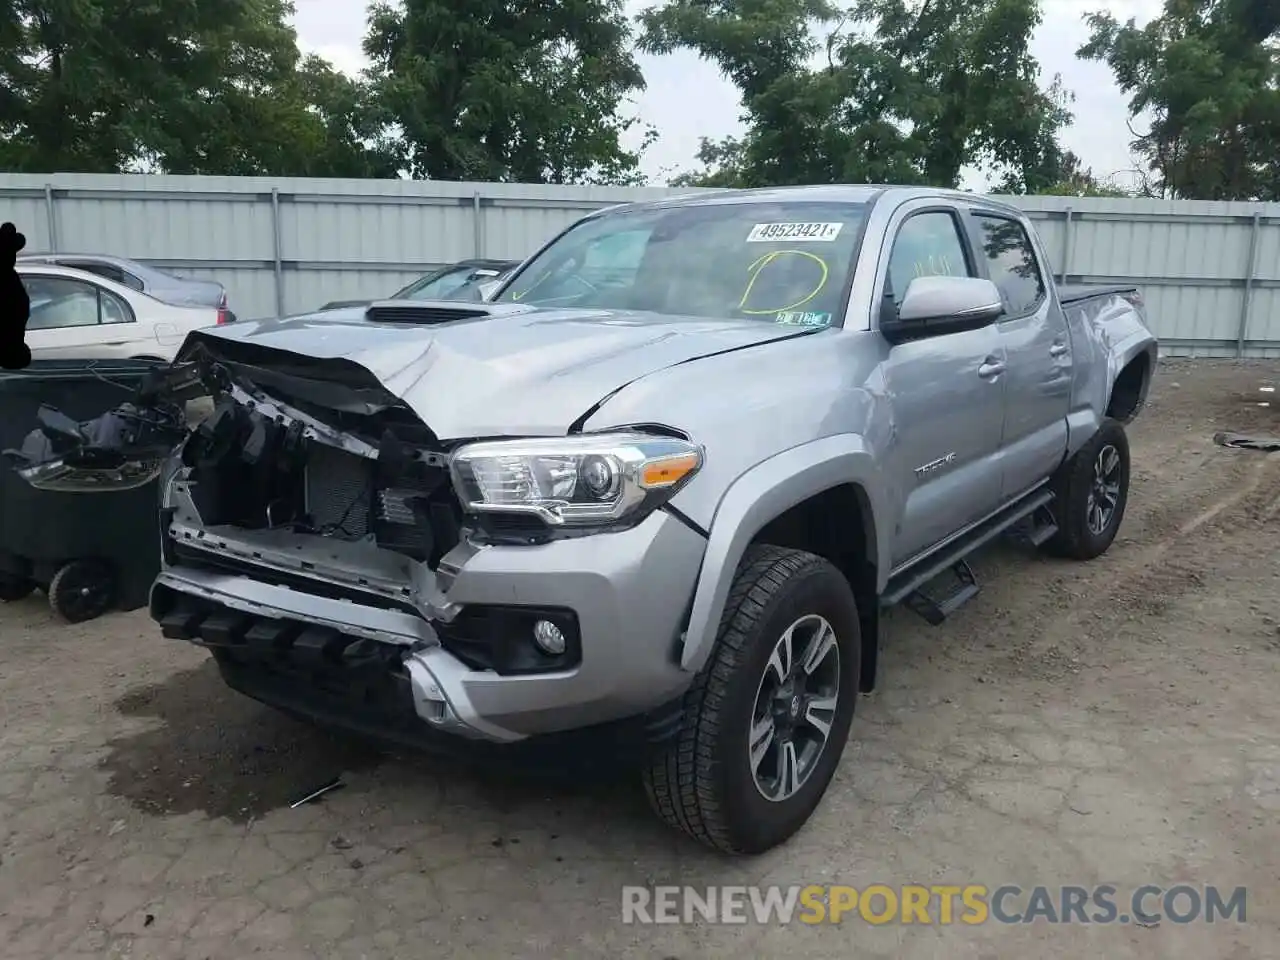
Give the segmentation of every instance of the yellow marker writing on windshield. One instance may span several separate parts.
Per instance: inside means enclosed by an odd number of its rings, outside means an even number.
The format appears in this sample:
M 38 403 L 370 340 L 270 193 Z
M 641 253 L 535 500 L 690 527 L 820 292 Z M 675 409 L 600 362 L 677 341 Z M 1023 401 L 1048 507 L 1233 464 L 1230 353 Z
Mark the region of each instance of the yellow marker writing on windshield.
M 548 268 L 539 275 L 530 286 L 526 288 L 523 292 L 513 293 L 510 298 L 514 301 L 519 301 L 539 287 L 545 281 L 552 275 L 552 269 Z
M 739 304 L 739 309 L 744 313 L 750 315 L 765 315 L 794 310 L 810 302 L 824 289 L 829 273 L 828 265 L 822 258 L 807 251 L 795 250 L 776 250 L 765 254 L 752 263 L 747 269 L 750 277 Z M 821 276 L 812 291 L 793 303 L 764 309 L 749 309 L 745 306 L 760 275 L 768 265 L 785 256 L 797 256 L 807 258 L 817 263 L 821 270 Z

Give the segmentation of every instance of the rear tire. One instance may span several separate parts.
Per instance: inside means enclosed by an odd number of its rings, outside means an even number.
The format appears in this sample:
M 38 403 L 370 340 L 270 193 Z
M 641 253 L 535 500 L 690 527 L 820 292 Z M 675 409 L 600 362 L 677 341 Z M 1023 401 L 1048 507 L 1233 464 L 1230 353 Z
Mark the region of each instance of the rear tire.
M 1056 498 L 1051 507 L 1059 530 L 1045 545 L 1045 550 L 1057 556 L 1083 561 L 1091 560 L 1106 552 L 1116 537 L 1125 512 L 1130 479 L 1130 452 L 1126 433 L 1119 422 L 1109 419 L 1104 421 L 1094 436 L 1061 467 L 1053 483 Z
M 55 614 L 68 623 L 78 623 L 96 619 L 114 606 L 116 592 L 113 572 L 109 566 L 97 560 L 73 560 L 58 569 L 51 581 L 48 590 L 48 597 L 51 609 Z
M 828 788 L 847 741 L 858 692 L 861 641 L 856 602 L 846 578 L 827 560 L 803 551 L 767 546 L 750 547 L 735 577 L 711 656 L 686 694 L 681 727 L 675 739 L 645 769 L 643 777 L 650 805 L 662 819 L 705 845 L 732 854 L 760 854 L 786 841 L 807 822 Z

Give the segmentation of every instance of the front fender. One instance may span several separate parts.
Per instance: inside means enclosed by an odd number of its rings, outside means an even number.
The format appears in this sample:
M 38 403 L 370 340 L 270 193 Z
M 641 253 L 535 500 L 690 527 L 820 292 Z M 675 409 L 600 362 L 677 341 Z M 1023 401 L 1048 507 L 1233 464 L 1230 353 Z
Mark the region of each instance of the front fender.
M 877 574 L 882 582 L 889 568 L 889 532 L 877 529 L 877 518 L 885 517 L 884 496 L 879 468 L 862 437 L 847 434 L 831 436 L 794 447 L 765 460 L 738 477 L 728 488 L 715 511 L 695 591 L 681 656 L 681 668 L 694 673 L 702 668 L 709 657 L 734 577 L 748 545 L 767 523 L 799 503 L 836 486 L 853 483 L 864 491 L 870 509 L 864 513 L 862 535 L 877 564 Z

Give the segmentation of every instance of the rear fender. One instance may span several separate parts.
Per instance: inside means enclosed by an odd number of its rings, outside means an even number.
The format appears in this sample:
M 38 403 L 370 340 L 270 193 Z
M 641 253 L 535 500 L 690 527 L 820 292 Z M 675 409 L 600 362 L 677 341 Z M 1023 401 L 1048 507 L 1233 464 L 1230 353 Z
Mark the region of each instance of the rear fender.
M 1121 421 L 1127 422 L 1137 416 L 1145 402 L 1158 357 L 1158 340 L 1149 329 L 1141 309 L 1122 296 L 1095 298 L 1068 305 L 1065 309 L 1076 365 L 1071 412 L 1068 417 L 1068 455 L 1073 454 L 1092 438 L 1108 414 L 1117 382 L 1127 367 L 1137 359 L 1146 356 L 1146 373 L 1138 389 L 1138 395 Z
M 743 556 L 753 539 L 771 520 L 809 498 L 842 484 L 856 484 L 864 490 L 870 507 L 863 519 L 864 530 L 849 532 L 850 538 L 861 535 L 875 559 L 879 578 L 883 579 L 889 567 L 887 536 L 877 536 L 876 518 L 886 516 L 879 468 L 861 436 L 837 435 L 806 443 L 769 458 L 740 476 L 727 490 L 715 512 L 694 596 L 681 655 L 681 668 L 693 673 L 701 669 L 710 655 L 730 589 Z M 877 593 L 884 587 L 877 582 Z

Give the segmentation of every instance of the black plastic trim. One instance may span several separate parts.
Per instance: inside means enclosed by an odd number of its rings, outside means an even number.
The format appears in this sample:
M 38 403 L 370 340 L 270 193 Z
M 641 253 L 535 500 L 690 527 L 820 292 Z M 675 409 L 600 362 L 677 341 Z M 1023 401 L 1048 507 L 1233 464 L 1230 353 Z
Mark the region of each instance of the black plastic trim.
M 523 676 L 570 670 L 580 665 L 582 658 L 581 632 L 576 613 L 572 609 L 529 605 L 472 605 L 464 607 L 449 623 L 437 622 L 433 625 L 443 647 L 473 670 L 491 670 L 501 676 Z M 566 650 L 560 655 L 548 655 L 534 644 L 532 625 L 539 620 L 546 620 L 559 627 L 566 640 Z
M 690 529 L 700 535 L 705 539 L 709 539 L 709 531 L 693 520 L 686 514 L 674 506 L 668 503 L 661 508 Z

